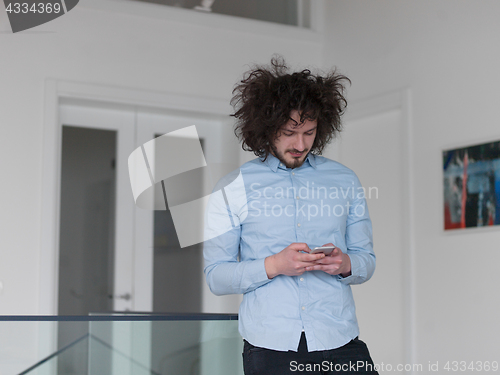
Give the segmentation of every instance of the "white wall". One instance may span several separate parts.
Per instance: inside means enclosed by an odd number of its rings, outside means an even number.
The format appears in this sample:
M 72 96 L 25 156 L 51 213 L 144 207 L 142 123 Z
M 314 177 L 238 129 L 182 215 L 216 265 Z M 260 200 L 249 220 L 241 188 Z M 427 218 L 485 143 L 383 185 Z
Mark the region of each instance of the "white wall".
M 2 65 L 0 72 L 0 163 L 1 167 L 0 226 L 0 279 L 4 287 L 0 295 L 0 314 L 36 314 L 38 310 L 38 296 L 41 214 L 42 153 L 44 96 L 44 85 L 47 78 L 69 81 L 88 82 L 101 85 L 224 99 L 230 101 L 232 87 L 252 62 L 267 62 L 273 53 L 282 53 L 292 65 L 301 64 L 319 65 L 321 61 L 321 41 L 311 32 L 298 33 L 294 27 L 276 26 L 213 14 L 201 14 L 188 10 L 124 1 L 84 0 L 66 15 L 39 27 L 16 34 L 11 34 L 6 14 L 0 5 L 0 46 Z
M 500 330 L 498 322 L 500 273 L 498 273 L 500 228 L 482 230 L 472 229 L 459 232 L 443 233 L 443 219 L 442 150 L 456 146 L 499 140 L 498 110 L 500 79 L 498 64 L 500 60 L 500 46 L 498 42 L 500 5 L 499 1 L 473 0 L 462 1 L 434 0 L 405 1 L 395 0 L 362 0 L 336 1 L 327 2 L 327 23 L 324 66 L 336 65 L 353 80 L 349 94 L 350 100 L 361 100 L 396 90 L 409 88 L 411 93 L 412 159 L 411 173 L 412 177 L 411 196 L 415 257 L 415 278 L 416 302 L 414 331 L 416 340 L 414 363 L 423 365 L 423 373 L 436 373 L 428 369 L 429 362 L 439 361 L 439 374 L 447 361 L 499 361 L 497 340 Z M 380 335 L 384 336 L 384 327 L 380 327 Z M 360 158 L 367 157 L 360 152 Z

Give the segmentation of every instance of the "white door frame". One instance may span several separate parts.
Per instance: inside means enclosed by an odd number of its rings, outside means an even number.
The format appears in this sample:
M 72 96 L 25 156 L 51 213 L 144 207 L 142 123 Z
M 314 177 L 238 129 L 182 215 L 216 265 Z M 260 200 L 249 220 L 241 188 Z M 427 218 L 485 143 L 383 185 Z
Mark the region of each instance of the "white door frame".
M 97 106 L 124 106 L 155 108 L 177 112 L 192 113 L 227 119 L 231 109 L 227 100 L 180 95 L 169 93 L 147 91 L 57 80 L 47 80 L 45 85 L 43 158 L 42 183 L 41 242 L 39 260 L 39 268 L 40 272 L 38 313 L 42 315 L 57 315 L 58 293 L 59 226 L 61 145 L 62 133 L 59 116 L 59 109 L 62 101 L 67 100 L 84 103 L 92 103 Z M 141 310 L 141 306 L 133 306 L 133 310 Z
M 344 122 L 350 121 L 398 109 L 402 115 L 401 121 L 403 126 L 402 149 L 403 167 L 405 171 L 402 177 L 403 205 L 402 209 L 403 215 L 403 279 L 404 283 L 403 318 L 404 325 L 403 340 L 405 346 L 404 351 L 405 363 L 415 363 L 417 357 L 416 348 L 416 319 L 415 314 L 416 308 L 415 231 L 414 216 L 415 208 L 414 194 L 413 157 L 413 133 L 411 105 L 412 99 L 410 89 L 402 89 L 349 103 L 348 109 L 345 115 Z M 333 154 L 339 151 L 335 150 Z

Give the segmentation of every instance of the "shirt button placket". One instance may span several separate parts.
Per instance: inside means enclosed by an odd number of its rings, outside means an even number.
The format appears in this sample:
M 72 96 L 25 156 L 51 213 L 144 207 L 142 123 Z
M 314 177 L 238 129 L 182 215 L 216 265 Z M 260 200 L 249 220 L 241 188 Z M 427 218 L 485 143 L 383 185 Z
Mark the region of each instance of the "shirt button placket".
M 302 325 L 304 328 L 309 325 L 309 314 L 307 313 L 308 295 L 307 289 L 306 278 L 304 274 L 298 277 L 299 299 L 299 312 L 301 317 L 302 323 Z
M 298 215 L 300 215 L 300 207 L 301 201 L 300 196 L 297 189 L 296 190 L 296 195 L 294 200 L 295 206 L 295 210 L 296 234 L 296 238 L 297 242 L 304 242 L 304 240 L 302 237 L 300 229 L 301 229 L 302 223 L 301 224 L 302 218 Z M 297 185 L 295 179 L 296 179 L 294 170 L 290 172 L 291 176 L 292 186 L 294 187 Z
M 294 201 L 295 211 L 295 221 L 296 225 L 295 227 L 296 241 L 299 242 L 300 242 L 300 236 L 298 230 L 300 228 L 301 224 L 297 222 L 298 220 L 297 212 L 298 210 L 298 204 L 297 199 L 298 201 L 298 195 Z M 295 176 L 295 172 L 291 171 L 290 172 L 291 181 L 292 187 L 292 191 L 295 186 L 295 180 L 293 177 Z

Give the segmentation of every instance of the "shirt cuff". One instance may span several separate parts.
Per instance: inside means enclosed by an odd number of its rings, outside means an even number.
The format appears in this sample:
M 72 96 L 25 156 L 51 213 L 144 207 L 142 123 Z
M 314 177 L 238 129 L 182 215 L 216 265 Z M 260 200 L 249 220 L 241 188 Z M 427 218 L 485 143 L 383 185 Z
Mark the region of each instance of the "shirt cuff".
M 255 269 L 256 279 L 262 281 L 270 281 L 267 274 L 265 267 L 265 258 L 261 259 L 259 259 L 254 262 L 255 266 Z
M 242 280 L 240 275 L 239 276 L 243 293 L 253 290 L 271 281 L 268 277 L 265 268 L 265 258 L 255 260 L 245 261 L 245 270 L 244 272 L 245 276 Z M 234 280 L 236 282 L 238 281 Z
M 339 277 L 339 281 L 345 284 L 350 284 L 359 280 L 359 279 L 363 279 L 366 278 L 366 268 L 362 265 L 360 260 L 356 254 L 349 254 L 350 259 L 351 263 L 351 275 L 344 277 L 340 275 L 338 275 Z

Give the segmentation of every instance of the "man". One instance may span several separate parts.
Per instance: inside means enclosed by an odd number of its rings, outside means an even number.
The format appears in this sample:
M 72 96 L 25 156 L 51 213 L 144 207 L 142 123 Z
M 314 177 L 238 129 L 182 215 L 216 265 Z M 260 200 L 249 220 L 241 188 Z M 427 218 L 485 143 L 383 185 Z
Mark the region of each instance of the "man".
M 366 345 L 357 338 L 359 332 L 350 285 L 366 282 L 372 275 L 375 267 L 375 257 L 372 247 L 372 229 L 362 186 L 354 173 L 343 165 L 318 155 L 341 129 L 341 117 L 347 105 L 342 93 L 347 78 L 334 72 L 325 76 L 315 75 L 308 70 L 290 74 L 282 58 L 273 58 L 270 67 L 257 67 L 248 73 L 234 91 L 233 103 L 237 121 L 235 132 L 242 142 L 243 149 L 253 151 L 259 158 L 248 162 L 219 182 L 210 200 L 206 214 L 205 273 L 209 288 L 217 295 L 239 293 L 244 294 L 239 313 L 239 330 L 245 341 L 243 354 L 245 374 L 270 374 L 275 375 L 296 373 L 323 374 L 377 374 Z M 311 253 L 311 249 L 320 246 L 336 246 L 331 254 Z

